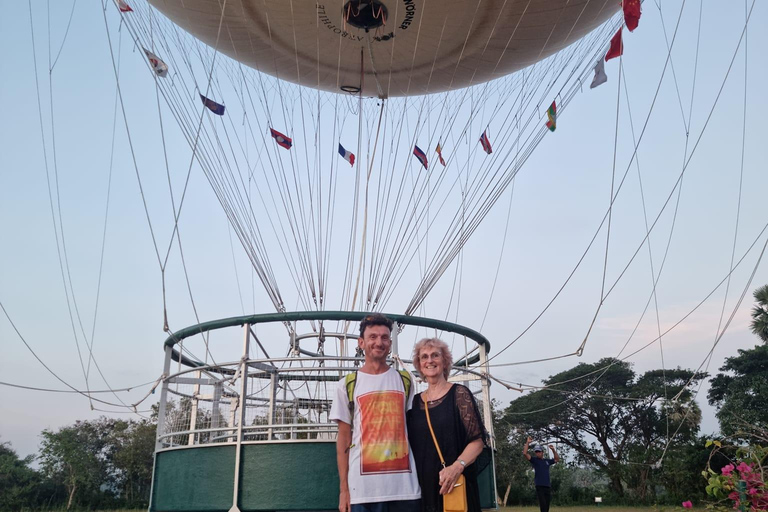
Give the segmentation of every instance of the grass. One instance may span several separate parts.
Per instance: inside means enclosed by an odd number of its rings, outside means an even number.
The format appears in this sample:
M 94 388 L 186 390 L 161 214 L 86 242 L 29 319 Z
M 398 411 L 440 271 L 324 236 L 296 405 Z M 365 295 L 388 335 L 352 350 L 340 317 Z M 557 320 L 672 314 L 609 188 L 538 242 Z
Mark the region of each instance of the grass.
M 559 511 L 568 512 L 639 512 L 643 511 L 652 512 L 679 512 L 685 509 L 681 506 L 666 505 L 656 506 L 639 506 L 635 507 L 629 506 L 566 506 L 565 507 L 551 506 L 550 510 L 553 512 Z M 500 507 L 498 512 L 538 512 L 539 508 L 536 506 L 523 507 L 517 506 L 515 507 Z

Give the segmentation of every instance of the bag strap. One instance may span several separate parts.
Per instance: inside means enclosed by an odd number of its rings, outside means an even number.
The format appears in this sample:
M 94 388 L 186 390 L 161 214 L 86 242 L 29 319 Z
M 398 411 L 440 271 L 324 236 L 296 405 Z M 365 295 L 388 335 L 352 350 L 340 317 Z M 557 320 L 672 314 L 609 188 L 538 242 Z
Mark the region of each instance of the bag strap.
M 424 400 L 425 412 L 427 421 L 431 436 L 438 453 L 441 463 L 444 469 L 446 466 L 444 459 L 437 440 L 433 430 L 428 409 L 428 400 Z

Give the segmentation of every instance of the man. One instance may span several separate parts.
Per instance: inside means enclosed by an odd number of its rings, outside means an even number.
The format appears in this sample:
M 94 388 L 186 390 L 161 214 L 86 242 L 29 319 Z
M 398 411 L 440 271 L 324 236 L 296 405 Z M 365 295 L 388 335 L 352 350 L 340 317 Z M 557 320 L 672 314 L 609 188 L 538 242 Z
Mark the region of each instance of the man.
M 329 417 L 338 423 L 338 434 L 336 448 L 340 485 L 339 512 L 420 512 L 421 493 L 407 436 L 405 414 L 412 404 L 414 392 L 410 379 L 390 367 L 386 360 L 390 352 L 392 321 L 380 314 L 372 314 L 364 318 L 360 325 L 359 347 L 364 352 L 365 362 L 359 370 L 339 381 Z
M 556 463 L 560 460 L 558 455 L 553 445 L 548 446 L 554 455 L 553 459 L 545 459 L 542 446 L 538 444 L 534 446 L 534 458 L 529 453 L 529 445 L 533 439 L 529 436 L 526 441 L 523 451 L 523 455 L 529 460 L 534 470 L 534 478 L 537 496 L 541 512 L 549 512 L 551 496 L 550 466 Z

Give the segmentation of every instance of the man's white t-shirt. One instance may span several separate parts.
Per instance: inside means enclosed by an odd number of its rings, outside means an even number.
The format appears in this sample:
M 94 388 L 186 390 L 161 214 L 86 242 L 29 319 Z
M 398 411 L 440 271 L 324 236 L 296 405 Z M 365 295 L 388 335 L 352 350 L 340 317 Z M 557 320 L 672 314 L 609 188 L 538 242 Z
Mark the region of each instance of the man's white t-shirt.
M 414 392 L 413 384 L 409 398 L 405 396 L 405 388 L 401 375 L 391 367 L 386 373 L 375 375 L 357 372 L 354 394 L 354 424 L 350 418 L 345 379 L 341 379 L 338 383 L 330 414 L 330 420 L 341 421 L 352 425 L 352 445 L 350 449 L 348 482 L 351 504 L 420 499 L 421 493 L 416 473 L 414 460 L 408 442 L 405 414 L 412 404 Z

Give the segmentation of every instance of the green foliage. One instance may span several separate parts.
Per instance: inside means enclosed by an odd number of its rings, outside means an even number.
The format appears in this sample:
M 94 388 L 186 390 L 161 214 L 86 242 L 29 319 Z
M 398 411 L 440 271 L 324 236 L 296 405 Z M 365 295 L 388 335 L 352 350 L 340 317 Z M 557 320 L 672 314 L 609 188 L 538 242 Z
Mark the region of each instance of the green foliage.
M 92 421 L 79 421 L 72 425 L 62 427 L 56 431 L 44 430 L 41 435 L 42 440 L 39 459 L 42 475 L 52 483 L 66 487 L 66 498 L 57 504 L 68 509 L 73 507 L 96 508 L 113 508 L 119 505 L 134 507 L 144 507 L 148 505 L 151 480 L 156 426 L 148 421 L 127 421 L 102 417 Z
M 610 490 L 616 499 L 623 500 L 626 488 L 632 492 L 632 499 L 653 501 L 661 473 L 650 467 L 661 458 L 664 447 L 689 446 L 697 436 L 701 413 L 687 386 L 705 378 L 705 374 L 682 369 L 652 370 L 638 377 L 628 363 L 609 357 L 592 364 L 583 363 L 543 381 L 549 388 L 536 391 L 514 400 L 504 412 L 503 420 L 511 426 L 539 439 L 556 440 L 574 453 L 576 464 L 597 469 L 610 481 Z
M 21 459 L 8 443 L 0 443 L 0 510 L 14 512 L 37 501 L 38 490 L 40 482 L 40 475 L 30 467 L 33 457 L 29 456 Z
M 768 343 L 768 285 L 764 285 L 754 291 L 753 295 L 756 301 L 751 313 L 752 319 L 750 326 L 753 333 L 759 337 L 764 343 Z
M 728 444 L 718 441 L 708 441 L 706 446 L 712 446 L 711 460 L 718 456 L 724 456 L 728 458 L 729 463 L 714 469 L 712 464 L 708 464 L 706 471 L 701 472 L 707 482 L 705 489 L 707 494 L 716 501 L 716 505 L 725 505 L 729 508 L 754 511 L 763 510 L 768 510 L 768 489 L 766 485 L 765 473 L 768 468 L 768 446 L 760 443 L 768 442 L 768 431 L 750 426 L 747 430 L 738 432 L 736 436 L 726 439 L 739 441 L 747 437 L 752 441 L 748 444 Z
M 720 423 L 721 431 L 728 436 L 739 430 L 739 424 L 745 423 L 768 429 L 768 345 L 759 345 L 752 349 L 746 350 L 740 349 L 737 356 L 727 358 L 725 364 L 719 369 L 719 373 L 712 379 L 708 397 L 709 404 L 718 407 L 717 417 Z

